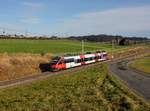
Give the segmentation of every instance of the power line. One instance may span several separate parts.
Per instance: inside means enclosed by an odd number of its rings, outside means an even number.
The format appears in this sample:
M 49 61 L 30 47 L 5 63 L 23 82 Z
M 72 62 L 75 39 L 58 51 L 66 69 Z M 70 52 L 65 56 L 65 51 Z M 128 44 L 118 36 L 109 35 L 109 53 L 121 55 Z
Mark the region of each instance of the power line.
M 114 57 L 114 40 L 112 40 L 112 60 Z
M 49 35 L 37 33 L 30 32 L 27 30 L 16 29 L 8 28 L 0 27 L 0 31 L 1 30 L 3 35 L 10 34 L 10 35 L 15 34 L 17 34 L 20 33 L 18 34 L 23 35 L 27 37 L 28 36 L 44 36 L 42 35 L 46 36 L 50 36 Z
M 84 54 L 84 40 L 82 40 L 82 54 Z
M 3 29 L 2 34 L 5 35 L 5 29 Z

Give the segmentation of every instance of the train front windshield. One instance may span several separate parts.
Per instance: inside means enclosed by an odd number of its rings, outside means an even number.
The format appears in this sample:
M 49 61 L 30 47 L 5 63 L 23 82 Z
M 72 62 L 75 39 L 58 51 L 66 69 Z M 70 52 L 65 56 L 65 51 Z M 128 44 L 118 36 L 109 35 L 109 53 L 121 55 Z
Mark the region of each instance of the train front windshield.
M 59 57 L 55 57 L 51 59 L 53 60 L 49 63 L 52 65 L 54 65 L 58 63 L 61 58 Z

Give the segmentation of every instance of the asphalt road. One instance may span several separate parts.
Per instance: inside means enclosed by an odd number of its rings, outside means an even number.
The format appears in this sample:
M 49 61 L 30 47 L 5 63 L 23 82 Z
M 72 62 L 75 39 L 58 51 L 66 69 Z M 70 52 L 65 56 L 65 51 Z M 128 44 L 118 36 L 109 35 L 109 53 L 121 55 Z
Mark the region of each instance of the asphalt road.
M 120 79 L 130 88 L 139 95 L 143 97 L 145 99 L 149 101 L 150 99 L 150 76 L 142 73 L 143 72 L 139 72 L 131 69 L 127 67 L 127 64 L 133 60 L 119 60 L 121 61 L 116 61 L 112 62 L 109 66 L 109 68 L 113 73 L 115 75 Z

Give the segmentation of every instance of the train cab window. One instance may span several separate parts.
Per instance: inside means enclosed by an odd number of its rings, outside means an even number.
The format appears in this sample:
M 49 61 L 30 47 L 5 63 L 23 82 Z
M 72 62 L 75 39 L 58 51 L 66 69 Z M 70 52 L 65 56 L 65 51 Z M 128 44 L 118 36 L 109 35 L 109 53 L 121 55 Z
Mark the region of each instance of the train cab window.
M 63 64 L 62 60 L 61 62 L 60 60 L 58 64 Z
M 56 62 L 50 62 L 51 65 L 56 65 L 58 63 Z
M 54 65 L 58 63 L 58 60 L 53 60 L 49 63 L 53 65 Z

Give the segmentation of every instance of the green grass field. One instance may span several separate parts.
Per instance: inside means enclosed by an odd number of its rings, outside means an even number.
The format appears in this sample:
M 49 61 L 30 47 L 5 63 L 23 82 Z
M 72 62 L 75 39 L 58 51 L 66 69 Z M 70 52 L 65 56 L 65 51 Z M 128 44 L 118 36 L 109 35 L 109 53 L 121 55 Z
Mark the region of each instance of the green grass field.
M 77 41 L 65 40 L 27 40 L 7 39 L 8 40 L 1 39 L 0 42 L 0 53 L 6 52 L 11 53 L 51 53 L 56 54 L 63 53 L 80 52 L 81 52 L 81 42 Z M 89 51 L 102 50 L 111 51 L 112 49 L 112 48 L 111 44 L 93 43 L 91 43 L 85 42 L 85 51 Z M 118 49 L 124 48 L 126 47 L 117 46 L 116 45 L 115 50 Z
M 131 62 L 130 67 L 140 71 L 142 71 L 146 73 L 150 74 L 150 57 L 148 58 L 143 58 L 136 60 L 132 63 Z
M 77 72 L 72 73 L 68 74 L 54 76 L 42 81 L 34 82 L 32 84 L 24 85 L 15 88 L 7 89 L 0 90 L 0 110 L 3 111 L 63 111 L 117 111 L 148 111 L 150 107 L 149 106 L 149 105 L 144 102 L 133 94 L 130 91 L 120 84 L 120 82 L 115 79 L 112 75 L 107 75 L 108 73 L 107 66 L 108 65 L 104 64 L 102 65 L 94 66 L 89 68 L 85 70 L 83 69 Z

